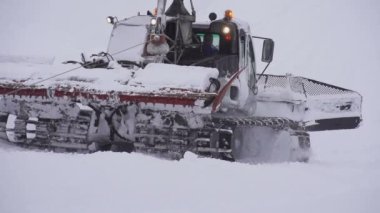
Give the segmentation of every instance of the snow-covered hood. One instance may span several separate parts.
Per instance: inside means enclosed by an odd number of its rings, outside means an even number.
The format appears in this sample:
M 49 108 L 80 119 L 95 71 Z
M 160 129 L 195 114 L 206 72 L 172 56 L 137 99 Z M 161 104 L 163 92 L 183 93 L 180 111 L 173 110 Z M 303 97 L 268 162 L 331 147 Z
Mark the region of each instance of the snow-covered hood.
M 209 68 L 190 66 L 183 66 L 164 64 L 148 64 L 145 69 L 131 70 L 123 68 L 116 64 L 113 69 L 88 69 L 80 68 L 76 69 L 78 65 L 69 65 L 57 64 L 53 65 L 39 64 L 29 64 L 27 65 L 19 63 L 0 63 L 0 85 L 21 85 L 26 87 L 31 86 L 38 88 L 57 88 L 87 90 L 96 91 L 101 93 L 114 92 L 114 91 L 126 93 L 164 93 L 168 91 L 189 91 L 198 93 L 206 90 L 210 84 L 210 78 L 218 78 L 218 70 L 213 68 Z M 71 69 L 75 70 L 62 74 Z
M 163 91 L 168 90 L 187 90 L 195 92 L 201 92 L 205 91 L 210 84 L 210 78 L 218 78 L 218 70 L 214 68 L 209 68 L 190 66 L 183 66 L 163 64 L 150 64 L 144 69 L 138 70 L 135 75 L 128 83 L 128 91 L 143 92 Z

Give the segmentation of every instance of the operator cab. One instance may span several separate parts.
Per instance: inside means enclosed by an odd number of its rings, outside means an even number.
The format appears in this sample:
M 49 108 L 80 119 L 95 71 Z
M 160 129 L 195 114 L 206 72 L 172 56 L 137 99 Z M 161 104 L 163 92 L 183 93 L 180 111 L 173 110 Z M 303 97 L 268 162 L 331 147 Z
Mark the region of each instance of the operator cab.
M 178 65 L 185 65 L 209 67 L 217 68 L 225 74 L 228 72 L 237 72 L 239 60 L 238 53 L 239 55 L 238 30 L 237 25 L 232 22 L 223 19 L 207 23 L 196 23 L 192 25 L 192 44 L 184 46 L 183 52 L 178 61 Z M 176 31 L 176 26 L 174 22 L 172 23 L 169 21 L 166 27 L 165 34 L 172 40 L 174 40 Z M 174 61 L 174 53 L 171 52 L 167 54 L 169 61 Z
M 248 68 L 251 78 L 253 80 L 256 70 L 252 39 L 250 33 L 249 24 L 237 20 L 232 18 L 232 11 L 227 10 L 225 15 L 222 19 L 216 20 L 216 15 L 211 19 L 213 13 L 210 14 L 210 22 L 195 22 L 195 12 L 190 13 L 186 11 L 173 11 L 169 8 L 163 17 L 155 15 L 137 16 L 133 17 L 113 23 L 114 27 L 109 44 L 108 53 L 118 53 L 114 58 L 123 66 L 136 66 L 143 67 L 149 63 L 162 63 L 175 64 L 189 66 L 199 66 L 219 69 L 219 77 L 229 77 L 243 68 Z M 263 45 L 263 62 L 270 63 L 273 55 L 273 41 L 271 45 Z

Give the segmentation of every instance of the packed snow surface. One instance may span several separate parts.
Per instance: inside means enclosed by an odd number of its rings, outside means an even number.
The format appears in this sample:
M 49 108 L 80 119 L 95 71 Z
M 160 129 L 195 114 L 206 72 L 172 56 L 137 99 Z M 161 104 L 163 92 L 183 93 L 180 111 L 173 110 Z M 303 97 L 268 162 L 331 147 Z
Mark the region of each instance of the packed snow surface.
M 360 92 L 364 98 L 363 106 L 364 122 L 358 130 L 311 133 L 313 156 L 309 164 L 288 163 L 253 165 L 198 158 L 189 153 L 184 160 L 177 162 L 162 160 L 138 154 L 112 153 L 96 153 L 91 155 L 69 154 L 60 154 L 41 151 L 28 151 L 0 142 L 0 212 L 11 213 L 28 212 L 45 213 L 92 212 L 274 212 L 356 213 L 361 212 L 376 213 L 380 211 L 380 167 L 380 147 L 377 133 L 380 128 L 378 85 L 380 61 L 380 3 L 376 0 L 321 0 L 317 1 L 293 0 L 264 0 L 246 1 L 210 0 L 206 1 L 194 0 L 199 21 L 206 20 L 209 12 L 216 11 L 220 18 L 225 9 L 232 9 L 237 17 L 248 21 L 256 35 L 272 37 L 276 41 L 275 60 L 267 73 L 274 74 L 290 73 L 330 83 Z M 119 18 L 136 15 L 137 11 L 153 10 L 156 1 L 127 1 L 123 0 L 89 1 L 2 0 L 0 7 L 0 56 L 0 61 L 22 61 L 19 56 L 34 64 L 51 64 L 52 58 L 55 64 L 65 60 L 79 59 L 80 52 L 96 53 L 105 50 L 112 26 L 105 23 L 105 17 L 116 14 Z M 256 41 L 256 53 L 259 60 L 260 43 Z M 11 70 L 20 77 L 23 70 Z M 30 66 L 19 63 L 20 68 Z
M 55 212 L 59 213 L 76 212 L 169 212 L 308 212 L 314 213 L 327 212 L 360 212 L 377 213 L 380 207 L 378 200 L 380 189 L 378 181 L 380 173 L 378 166 L 380 162 L 378 141 L 368 138 L 372 128 L 366 126 L 359 130 L 321 133 L 314 134 L 314 156 L 310 163 L 287 163 L 255 165 L 225 162 L 217 160 L 198 158 L 190 153 L 180 162 L 162 160 L 138 154 L 112 153 L 97 153 L 89 155 L 71 154 L 61 154 L 46 152 L 25 151 L 3 146 L 0 150 L 0 164 L 2 180 L 0 184 L 0 207 L 3 212 Z

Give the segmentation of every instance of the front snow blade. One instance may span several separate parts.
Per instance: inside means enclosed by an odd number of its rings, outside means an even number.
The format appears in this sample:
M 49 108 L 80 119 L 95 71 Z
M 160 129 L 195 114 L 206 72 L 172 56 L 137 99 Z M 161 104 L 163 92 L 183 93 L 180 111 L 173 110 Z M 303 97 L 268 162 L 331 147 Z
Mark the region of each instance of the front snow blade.
M 343 118 L 327 119 L 317 120 L 316 119 L 315 124 L 307 126 L 307 130 L 310 131 L 316 131 L 335 130 L 350 129 L 354 129 L 358 127 L 361 121 L 361 117 L 349 117 L 347 118 Z

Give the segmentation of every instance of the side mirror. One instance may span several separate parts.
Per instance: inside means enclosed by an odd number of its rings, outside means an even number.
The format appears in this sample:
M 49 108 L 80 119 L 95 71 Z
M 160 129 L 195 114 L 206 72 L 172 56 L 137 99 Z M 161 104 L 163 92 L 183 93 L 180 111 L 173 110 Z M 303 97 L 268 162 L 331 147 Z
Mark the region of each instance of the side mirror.
M 273 40 L 271 39 L 265 39 L 263 44 L 262 61 L 266 63 L 271 63 L 273 61 L 274 49 L 274 45 L 275 45 Z

